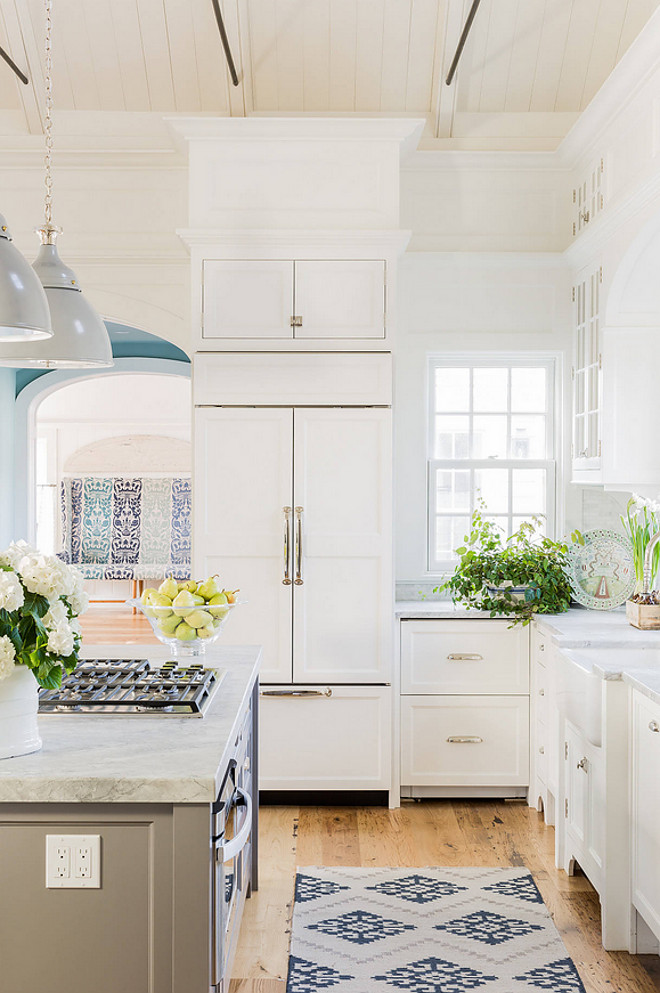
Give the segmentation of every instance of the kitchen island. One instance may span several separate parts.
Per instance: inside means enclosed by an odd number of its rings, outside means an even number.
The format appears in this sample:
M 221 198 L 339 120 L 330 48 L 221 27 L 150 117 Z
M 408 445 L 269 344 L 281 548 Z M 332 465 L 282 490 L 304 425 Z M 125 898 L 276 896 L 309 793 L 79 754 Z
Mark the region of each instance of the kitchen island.
M 5 993 L 42 989 L 55 993 L 203 993 L 225 990 L 244 900 L 256 883 L 257 804 L 250 803 L 257 781 L 256 725 L 260 647 L 212 648 L 203 659 L 205 665 L 226 672 L 203 718 L 140 714 L 129 716 L 52 714 L 39 717 L 43 748 L 39 753 L 0 761 L 0 958 L 0 990 Z M 100 886 L 95 888 L 50 888 L 46 886 L 46 836 L 100 836 Z M 134 657 L 135 646 L 94 646 L 85 654 L 100 658 Z M 165 648 L 152 647 L 138 654 L 158 663 L 168 658 Z

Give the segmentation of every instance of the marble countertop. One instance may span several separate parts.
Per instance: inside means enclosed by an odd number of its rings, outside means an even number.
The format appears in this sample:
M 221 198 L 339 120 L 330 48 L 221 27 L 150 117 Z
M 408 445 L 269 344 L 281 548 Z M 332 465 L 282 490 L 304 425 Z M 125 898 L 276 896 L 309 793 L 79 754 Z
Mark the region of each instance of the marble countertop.
M 38 753 L 0 761 L 0 802 L 36 802 L 211 803 L 216 799 L 229 750 L 248 702 L 261 660 L 261 647 L 212 647 L 203 658 L 205 665 L 227 671 L 203 718 L 181 717 L 140 717 L 43 715 L 38 719 L 44 747 Z M 165 646 L 103 646 L 96 645 L 86 651 L 87 657 L 131 658 L 137 656 L 159 661 L 167 657 Z

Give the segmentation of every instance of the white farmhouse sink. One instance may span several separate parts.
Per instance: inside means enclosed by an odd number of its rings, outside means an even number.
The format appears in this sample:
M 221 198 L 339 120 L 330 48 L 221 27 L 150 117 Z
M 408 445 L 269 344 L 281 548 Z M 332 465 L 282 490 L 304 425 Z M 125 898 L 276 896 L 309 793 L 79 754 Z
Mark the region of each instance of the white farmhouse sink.
M 602 677 L 593 671 L 593 662 L 581 652 L 564 650 L 556 653 L 557 663 L 556 700 L 560 714 L 568 720 L 595 746 L 602 747 Z M 598 650 L 592 650 L 593 656 L 597 656 Z

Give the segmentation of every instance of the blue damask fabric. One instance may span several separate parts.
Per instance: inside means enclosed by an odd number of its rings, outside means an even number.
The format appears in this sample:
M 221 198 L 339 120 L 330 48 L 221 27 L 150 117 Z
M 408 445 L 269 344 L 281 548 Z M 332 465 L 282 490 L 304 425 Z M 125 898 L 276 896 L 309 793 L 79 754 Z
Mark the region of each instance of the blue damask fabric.
M 63 549 L 59 556 L 65 561 L 77 565 L 88 579 L 150 579 L 172 574 L 177 579 L 190 578 L 191 542 L 191 480 L 184 477 L 90 477 L 68 477 L 61 482 L 61 510 Z

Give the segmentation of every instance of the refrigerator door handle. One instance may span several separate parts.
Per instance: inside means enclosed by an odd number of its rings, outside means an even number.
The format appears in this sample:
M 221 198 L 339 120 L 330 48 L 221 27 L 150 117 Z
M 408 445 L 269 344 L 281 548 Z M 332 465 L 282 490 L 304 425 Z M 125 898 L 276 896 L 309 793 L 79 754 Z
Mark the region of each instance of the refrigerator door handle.
M 290 545 L 290 529 L 292 508 L 288 506 L 283 507 L 284 519 L 283 553 L 284 561 L 284 575 L 282 581 L 283 585 L 291 585 L 292 581 L 290 577 L 291 554 Z
M 303 585 L 304 581 L 302 577 L 302 520 L 303 506 L 295 506 L 296 522 L 295 553 L 296 563 L 295 568 L 296 572 L 294 584 L 298 586 Z

